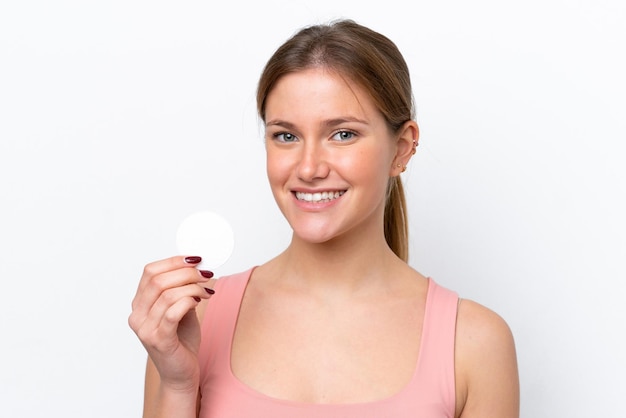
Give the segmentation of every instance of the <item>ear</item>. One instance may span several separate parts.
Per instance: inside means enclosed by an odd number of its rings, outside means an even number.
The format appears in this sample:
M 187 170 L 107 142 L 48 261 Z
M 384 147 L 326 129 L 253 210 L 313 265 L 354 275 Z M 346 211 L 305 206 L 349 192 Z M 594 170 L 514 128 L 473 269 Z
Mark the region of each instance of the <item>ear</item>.
M 412 156 L 415 154 L 419 139 L 419 128 L 416 122 L 411 120 L 404 123 L 400 130 L 396 140 L 396 152 L 391 169 L 390 175 L 394 177 L 405 171 L 408 164 Z

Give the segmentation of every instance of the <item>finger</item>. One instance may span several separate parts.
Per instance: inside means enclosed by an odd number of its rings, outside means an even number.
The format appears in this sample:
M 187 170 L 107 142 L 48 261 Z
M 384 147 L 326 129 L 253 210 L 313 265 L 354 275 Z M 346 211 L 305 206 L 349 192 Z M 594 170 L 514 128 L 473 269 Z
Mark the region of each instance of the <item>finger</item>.
M 154 349 L 161 354 L 165 354 L 170 353 L 180 345 L 180 341 L 177 333 L 178 325 L 182 319 L 188 313 L 194 310 L 198 302 L 192 297 L 189 297 L 180 299 L 166 310 L 158 318 L 149 316 L 142 326 L 138 329 L 137 334 L 139 338 L 150 354 Z
M 213 292 L 201 286 L 193 284 L 172 288 L 167 290 L 162 293 L 151 307 L 146 315 L 142 318 L 140 313 L 134 320 L 142 324 L 134 324 L 149 334 L 154 330 L 158 330 L 159 338 L 171 338 L 175 336 L 178 323 L 189 310 L 195 308 L 202 299 L 208 299 Z
M 176 269 L 163 272 L 156 275 L 148 274 L 152 277 L 142 279 L 143 283 L 139 288 L 132 303 L 132 310 L 147 311 L 154 303 L 159 296 L 165 291 L 169 289 L 186 285 L 207 282 L 213 274 L 207 271 L 200 271 L 194 268 L 183 266 Z
M 130 327 L 136 331 L 141 328 L 150 315 L 154 316 L 155 312 L 160 317 L 165 309 L 182 297 L 195 297 L 200 299 L 206 295 L 200 292 L 201 287 L 193 283 L 193 278 L 184 281 L 184 275 L 190 275 L 190 271 L 184 272 L 188 269 L 182 269 L 177 271 L 165 273 L 162 276 L 168 275 L 177 277 L 164 278 L 161 285 L 154 283 L 151 287 L 147 287 L 144 291 L 138 291 L 132 303 L 133 307 L 129 320 Z M 171 287 L 171 283 L 176 283 L 176 286 Z M 155 308 L 155 306 L 160 298 L 160 302 Z
M 147 286 L 152 278 L 158 275 L 168 272 L 184 268 L 189 268 L 194 267 L 201 261 L 201 257 L 193 256 L 175 256 L 150 263 L 145 265 L 141 279 L 138 286 L 138 292 Z

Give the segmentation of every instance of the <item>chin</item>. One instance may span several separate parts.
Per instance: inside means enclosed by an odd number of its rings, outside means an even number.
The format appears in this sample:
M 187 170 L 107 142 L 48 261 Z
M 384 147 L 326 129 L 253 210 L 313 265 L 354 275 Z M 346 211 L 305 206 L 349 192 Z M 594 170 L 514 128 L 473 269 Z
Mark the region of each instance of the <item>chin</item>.
M 328 242 L 338 237 L 340 234 L 336 232 L 332 232 L 330 227 L 310 225 L 306 227 L 300 227 L 296 226 L 295 228 L 292 227 L 295 237 L 304 242 L 312 244 L 323 244 Z

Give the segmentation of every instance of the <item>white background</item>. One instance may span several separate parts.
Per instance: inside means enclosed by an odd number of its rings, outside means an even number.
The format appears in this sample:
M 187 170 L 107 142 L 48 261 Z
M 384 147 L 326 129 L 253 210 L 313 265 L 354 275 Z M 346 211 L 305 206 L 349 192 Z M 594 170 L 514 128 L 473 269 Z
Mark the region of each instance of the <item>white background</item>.
M 201 209 L 215 209 L 230 219 L 236 234 L 235 254 L 217 273 L 234 273 L 270 258 L 286 245 L 290 232 L 275 206 L 266 183 L 261 130 L 254 111 L 255 84 L 264 63 L 278 45 L 302 25 L 348 16 L 389 36 L 399 45 L 411 68 L 422 136 L 418 153 L 405 174 L 411 215 L 412 265 L 444 285 L 497 311 L 508 321 L 516 337 L 521 378 L 522 417 L 531 418 L 620 416 L 625 393 L 625 360 L 626 164 L 625 4 L 619 0 L 441 1 L 252 1 L 248 2 L 58 1 L 5 1 L 0 7 L 0 417 L 136 417 L 140 415 L 145 352 L 126 323 L 132 298 L 144 263 L 175 254 L 175 229 L 184 216 Z

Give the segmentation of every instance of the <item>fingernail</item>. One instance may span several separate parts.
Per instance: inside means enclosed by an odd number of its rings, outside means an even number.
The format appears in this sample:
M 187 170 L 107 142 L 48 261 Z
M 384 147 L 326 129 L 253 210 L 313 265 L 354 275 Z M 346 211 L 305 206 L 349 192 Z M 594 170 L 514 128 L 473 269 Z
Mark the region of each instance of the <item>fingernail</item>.
M 197 296 L 193 296 L 193 298 L 196 302 L 200 302 L 201 300 L 201 298 Z
M 208 294 L 212 295 L 216 293 L 215 292 L 212 288 L 205 288 L 205 290 Z
M 200 274 L 204 277 L 207 278 L 212 278 L 214 275 L 214 273 L 210 271 L 206 270 L 199 270 Z
M 185 262 L 189 264 L 196 264 L 201 262 L 202 258 L 198 256 L 189 256 L 184 259 Z

